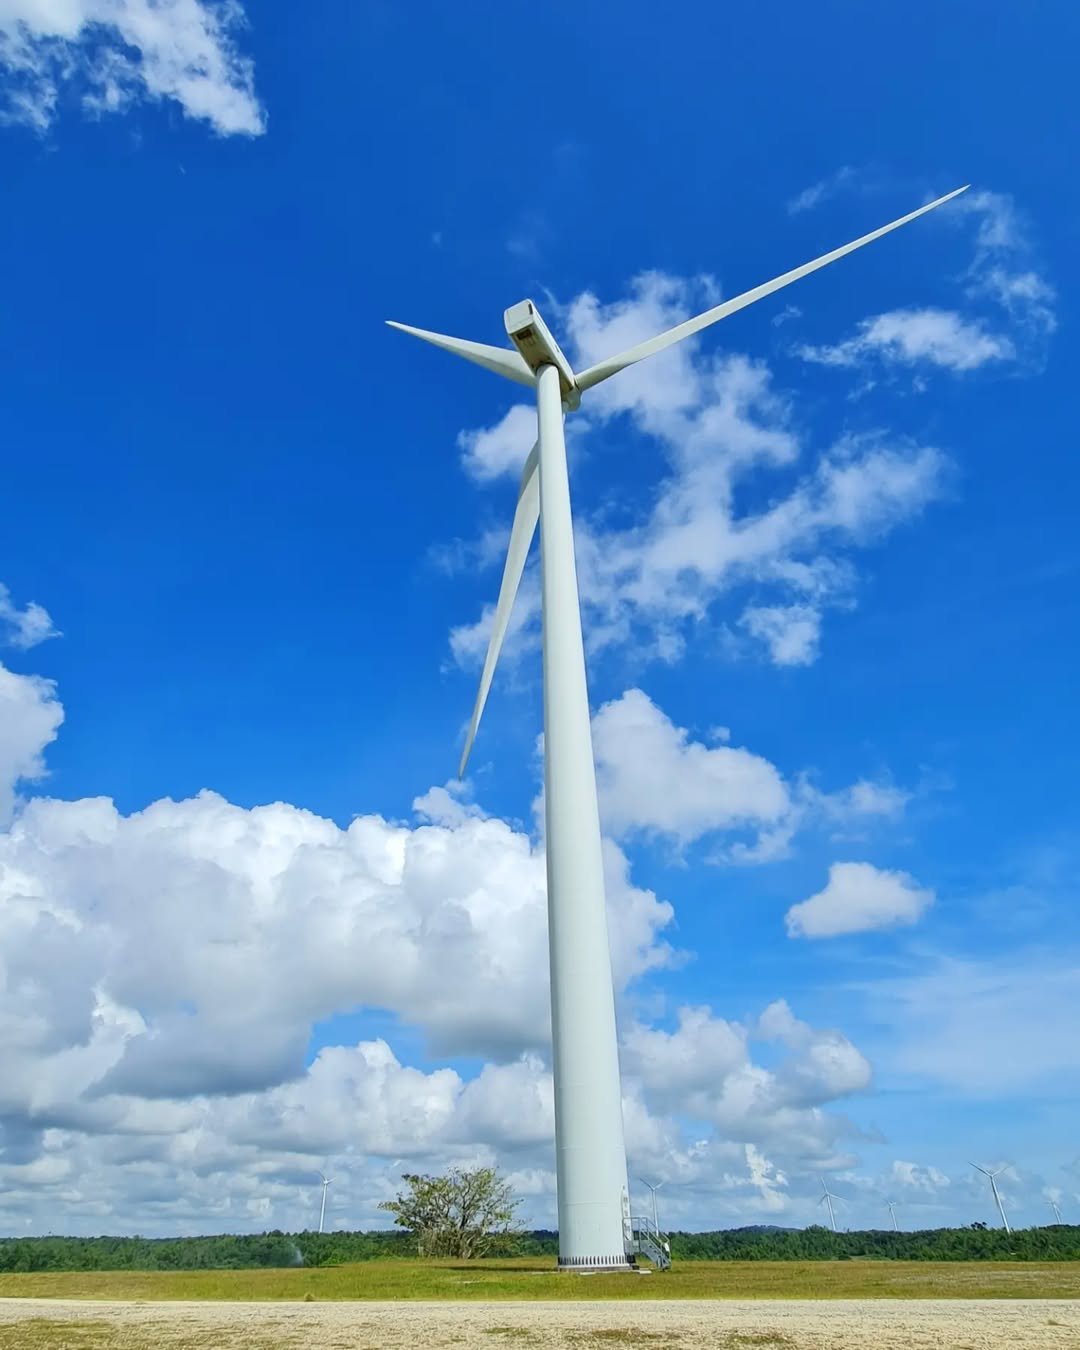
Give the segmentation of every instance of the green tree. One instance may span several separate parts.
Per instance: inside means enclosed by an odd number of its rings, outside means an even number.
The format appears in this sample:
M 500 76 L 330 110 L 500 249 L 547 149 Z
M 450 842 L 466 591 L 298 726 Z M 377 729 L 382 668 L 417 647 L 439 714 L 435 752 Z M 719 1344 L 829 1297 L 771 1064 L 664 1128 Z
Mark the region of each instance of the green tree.
M 379 1207 L 393 1215 L 395 1224 L 409 1232 L 416 1240 L 419 1253 L 424 1256 L 470 1258 L 488 1254 L 522 1231 L 513 1216 L 521 1201 L 515 1198 L 509 1185 L 494 1168 L 454 1169 L 442 1176 L 404 1174 L 405 1190 Z

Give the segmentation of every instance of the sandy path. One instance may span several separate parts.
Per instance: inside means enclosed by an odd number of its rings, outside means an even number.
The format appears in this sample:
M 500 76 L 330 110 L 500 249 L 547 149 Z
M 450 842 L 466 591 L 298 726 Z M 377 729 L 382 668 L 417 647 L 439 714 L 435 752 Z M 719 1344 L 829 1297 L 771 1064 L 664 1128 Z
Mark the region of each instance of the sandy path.
M 216 1350 L 296 1350 L 313 1345 L 333 1350 L 396 1350 L 400 1347 L 475 1349 L 479 1347 L 619 1347 L 623 1350 L 743 1350 L 748 1347 L 818 1350 L 979 1350 L 1080 1347 L 1080 1300 L 949 1300 L 725 1301 L 421 1303 L 140 1303 L 0 1298 L 0 1345 L 17 1345 L 24 1334 L 34 1344 L 84 1343 L 128 1348 L 212 1347 Z M 46 1330 L 45 1321 L 59 1334 L 38 1340 Z

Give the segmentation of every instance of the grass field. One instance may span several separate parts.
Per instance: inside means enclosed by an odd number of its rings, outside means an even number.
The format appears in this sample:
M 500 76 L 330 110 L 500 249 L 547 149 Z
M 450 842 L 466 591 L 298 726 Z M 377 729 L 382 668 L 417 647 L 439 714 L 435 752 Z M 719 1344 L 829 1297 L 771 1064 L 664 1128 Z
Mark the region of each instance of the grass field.
M 629 1274 L 582 1276 L 554 1272 L 550 1258 L 431 1262 L 383 1260 L 325 1268 L 186 1272 L 127 1272 L 0 1274 L 0 1297 L 161 1301 L 165 1300 L 316 1301 L 367 1300 L 538 1300 L 777 1299 L 1080 1298 L 1080 1262 L 1028 1263 L 944 1263 L 853 1260 L 828 1262 L 686 1262 L 666 1272 L 643 1277 Z

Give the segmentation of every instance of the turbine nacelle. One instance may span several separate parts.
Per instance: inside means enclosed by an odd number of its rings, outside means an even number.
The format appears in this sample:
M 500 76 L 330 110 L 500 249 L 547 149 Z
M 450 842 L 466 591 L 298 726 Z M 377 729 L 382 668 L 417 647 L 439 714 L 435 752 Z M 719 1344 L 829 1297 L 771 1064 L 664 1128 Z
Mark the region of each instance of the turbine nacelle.
M 569 410 L 576 410 L 580 404 L 580 393 L 573 370 L 531 299 L 526 299 L 507 309 L 503 315 L 506 333 L 531 371 L 536 375 L 544 365 L 553 365 L 558 372 L 563 403 Z

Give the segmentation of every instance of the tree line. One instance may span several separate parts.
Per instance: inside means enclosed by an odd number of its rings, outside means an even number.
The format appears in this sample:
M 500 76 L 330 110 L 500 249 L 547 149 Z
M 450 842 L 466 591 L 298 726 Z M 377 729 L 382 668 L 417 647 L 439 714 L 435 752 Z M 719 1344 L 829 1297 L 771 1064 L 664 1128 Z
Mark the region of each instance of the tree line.
M 327 1266 L 385 1258 L 419 1257 L 416 1235 L 408 1231 L 380 1230 L 364 1232 L 285 1232 L 156 1239 L 137 1237 L 31 1237 L 0 1239 L 0 1272 L 235 1269 L 256 1267 Z M 871 1259 L 954 1261 L 987 1260 L 1034 1261 L 1080 1260 L 1080 1226 L 1057 1225 L 1011 1232 L 980 1227 L 901 1232 L 878 1230 L 835 1233 L 823 1226 L 787 1230 L 758 1228 L 670 1234 L 673 1260 L 798 1260 Z M 548 1229 L 502 1235 L 487 1248 L 490 1255 L 556 1257 L 558 1234 Z
M 800 1229 L 748 1228 L 695 1233 L 677 1232 L 669 1234 L 673 1260 L 807 1260 L 870 1259 L 948 1261 L 996 1260 L 1003 1261 L 1047 1261 L 1080 1259 L 1080 1226 L 1056 1225 L 1011 1231 L 975 1224 L 969 1227 L 909 1231 L 871 1230 L 834 1232 L 821 1224 Z

